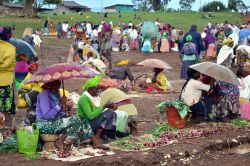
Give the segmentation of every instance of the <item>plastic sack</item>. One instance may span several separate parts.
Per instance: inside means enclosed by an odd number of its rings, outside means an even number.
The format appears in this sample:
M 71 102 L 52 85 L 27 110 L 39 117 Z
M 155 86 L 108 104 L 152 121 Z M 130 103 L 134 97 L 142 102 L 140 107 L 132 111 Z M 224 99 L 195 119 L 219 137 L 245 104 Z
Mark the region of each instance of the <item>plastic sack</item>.
M 37 128 L 36 124 L 33 124 L 32 127 L 32 131 L 28 130 L 24 127 L 19 128 L 17 131 L 18 145 L 19 151 L 20 153 L 29 154 L 36 154 L 37 146 L 38 145 L 39 131 L 38 126 Z

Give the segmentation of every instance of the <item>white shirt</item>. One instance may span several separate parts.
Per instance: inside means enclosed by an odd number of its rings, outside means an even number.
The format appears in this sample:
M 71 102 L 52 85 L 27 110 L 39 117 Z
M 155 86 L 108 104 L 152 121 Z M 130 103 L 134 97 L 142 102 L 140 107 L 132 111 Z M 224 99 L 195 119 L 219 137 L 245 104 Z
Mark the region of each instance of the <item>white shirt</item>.
M 68 26 L 70 25 L 63 23 L 62 26 L 62 30 L 65 32 L 69 31 L 68 30 Z
M 94 29 L 93 31 L 93 35 L 94 37 L 98 37 L 98 30 Z
M 130 38 L 133 40 L 137 39 L 138 35 L 137 30 L 135 30 L 135 29 L 131 31 L 130 34 Z
M 31 35 L 33 36 L 33 42 L 36 44 L 34 45 L 40 48 L 40 46 L 42 42 L 41 37 L 40 39 L 39 35 L 35 34 Z
M 202 94 L 202 90 L 207 91 L 209 91 L 210 87 L 210 85 L 203 84 L 201 81 L 197 80 L 191 79 L 187 84 L 185 88 L 184 88 L 182 93 L 181 96 L 181 97 L 188 106 L 191 106 L 199 102 L 200 99 Z

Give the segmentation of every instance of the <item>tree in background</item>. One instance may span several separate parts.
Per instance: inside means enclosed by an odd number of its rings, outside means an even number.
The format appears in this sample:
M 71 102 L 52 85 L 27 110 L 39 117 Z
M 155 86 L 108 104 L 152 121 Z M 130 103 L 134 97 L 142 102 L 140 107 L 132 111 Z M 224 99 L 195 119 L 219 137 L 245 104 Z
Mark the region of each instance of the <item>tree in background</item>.
M 156 11 L 163 10 L 163 12 L 166 8 L 168 4 L 171 0 L 149 0 L 150 8 L 152 10 Z
M 150 10 L 157 11 L 165 11 L 168 4 L 171 0 L 132 0 L 132 3 L 136 5 L 137 6 L 139 10 L 146 11 L 152 11 Z
M 60 0 L 0 0 L 0 2 L 18 3 L 20 3 L 24 5 L 24 13 L 25 17 L 30 18 L 38 17 L 37 16 L 37 9 L 39 9 L 44 5 L 53 4 L 57 4 L 63 2 Z
M 138 10 L 140 11 L 144 11 L 144 12 L 149 10 L 148 7 L 149 3 L 148 5 L 148 0 L 132 0 L 132 3 L 137 6 Z
M 228 0 L 228 9 L 231 10 L 235 10 L 233 11 L 238 12 L 240 10 L 248 9 L 247 8 L 247 7 L 243 1 L 241 0 Z
M 196 0 L 180 0 L 179 2 L 181 10 L 187 11 L 191 11 L 192 5 L 195 1 Z
M 199 9 L 200 11 L 205 12 L 210 12 L 225 11 L 226 9 L 226 7 L 222 2 L 218 1 L 214 1 L 209 3 L 201 7 L 201 9 Z

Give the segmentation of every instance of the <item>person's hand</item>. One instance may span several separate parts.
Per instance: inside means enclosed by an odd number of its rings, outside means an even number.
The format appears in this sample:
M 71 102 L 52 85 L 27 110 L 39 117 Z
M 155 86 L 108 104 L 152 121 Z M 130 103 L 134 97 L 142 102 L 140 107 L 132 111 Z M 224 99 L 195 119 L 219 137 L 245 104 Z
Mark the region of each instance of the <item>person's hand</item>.
M 62 106 L 66 105 L 67 100 L 66 96 L 63 96 L 61 99 L 60 103 Z

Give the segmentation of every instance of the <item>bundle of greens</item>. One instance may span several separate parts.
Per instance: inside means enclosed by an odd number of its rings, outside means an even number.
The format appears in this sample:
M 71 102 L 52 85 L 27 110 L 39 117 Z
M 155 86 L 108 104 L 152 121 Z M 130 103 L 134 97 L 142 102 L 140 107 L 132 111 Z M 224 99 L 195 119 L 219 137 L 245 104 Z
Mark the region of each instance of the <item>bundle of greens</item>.
M 232 119 L 234 120 L 230 120 L 229 123 L 235 126 L 246 126 L 250 123 L 248 121 L 240 119 Z
M 178 110 L 179 114 L 182 117 L 180 118 L 185 118 L 189 112 L 191 112 L 190 108 L 181 100 L 171 100 L 173 101 L 166 100 L 165 102 L 161 102 L 157 107 L 157 110 L 162 114 L 166 112 L 167 111 L 166 107 L 174 107 Z

